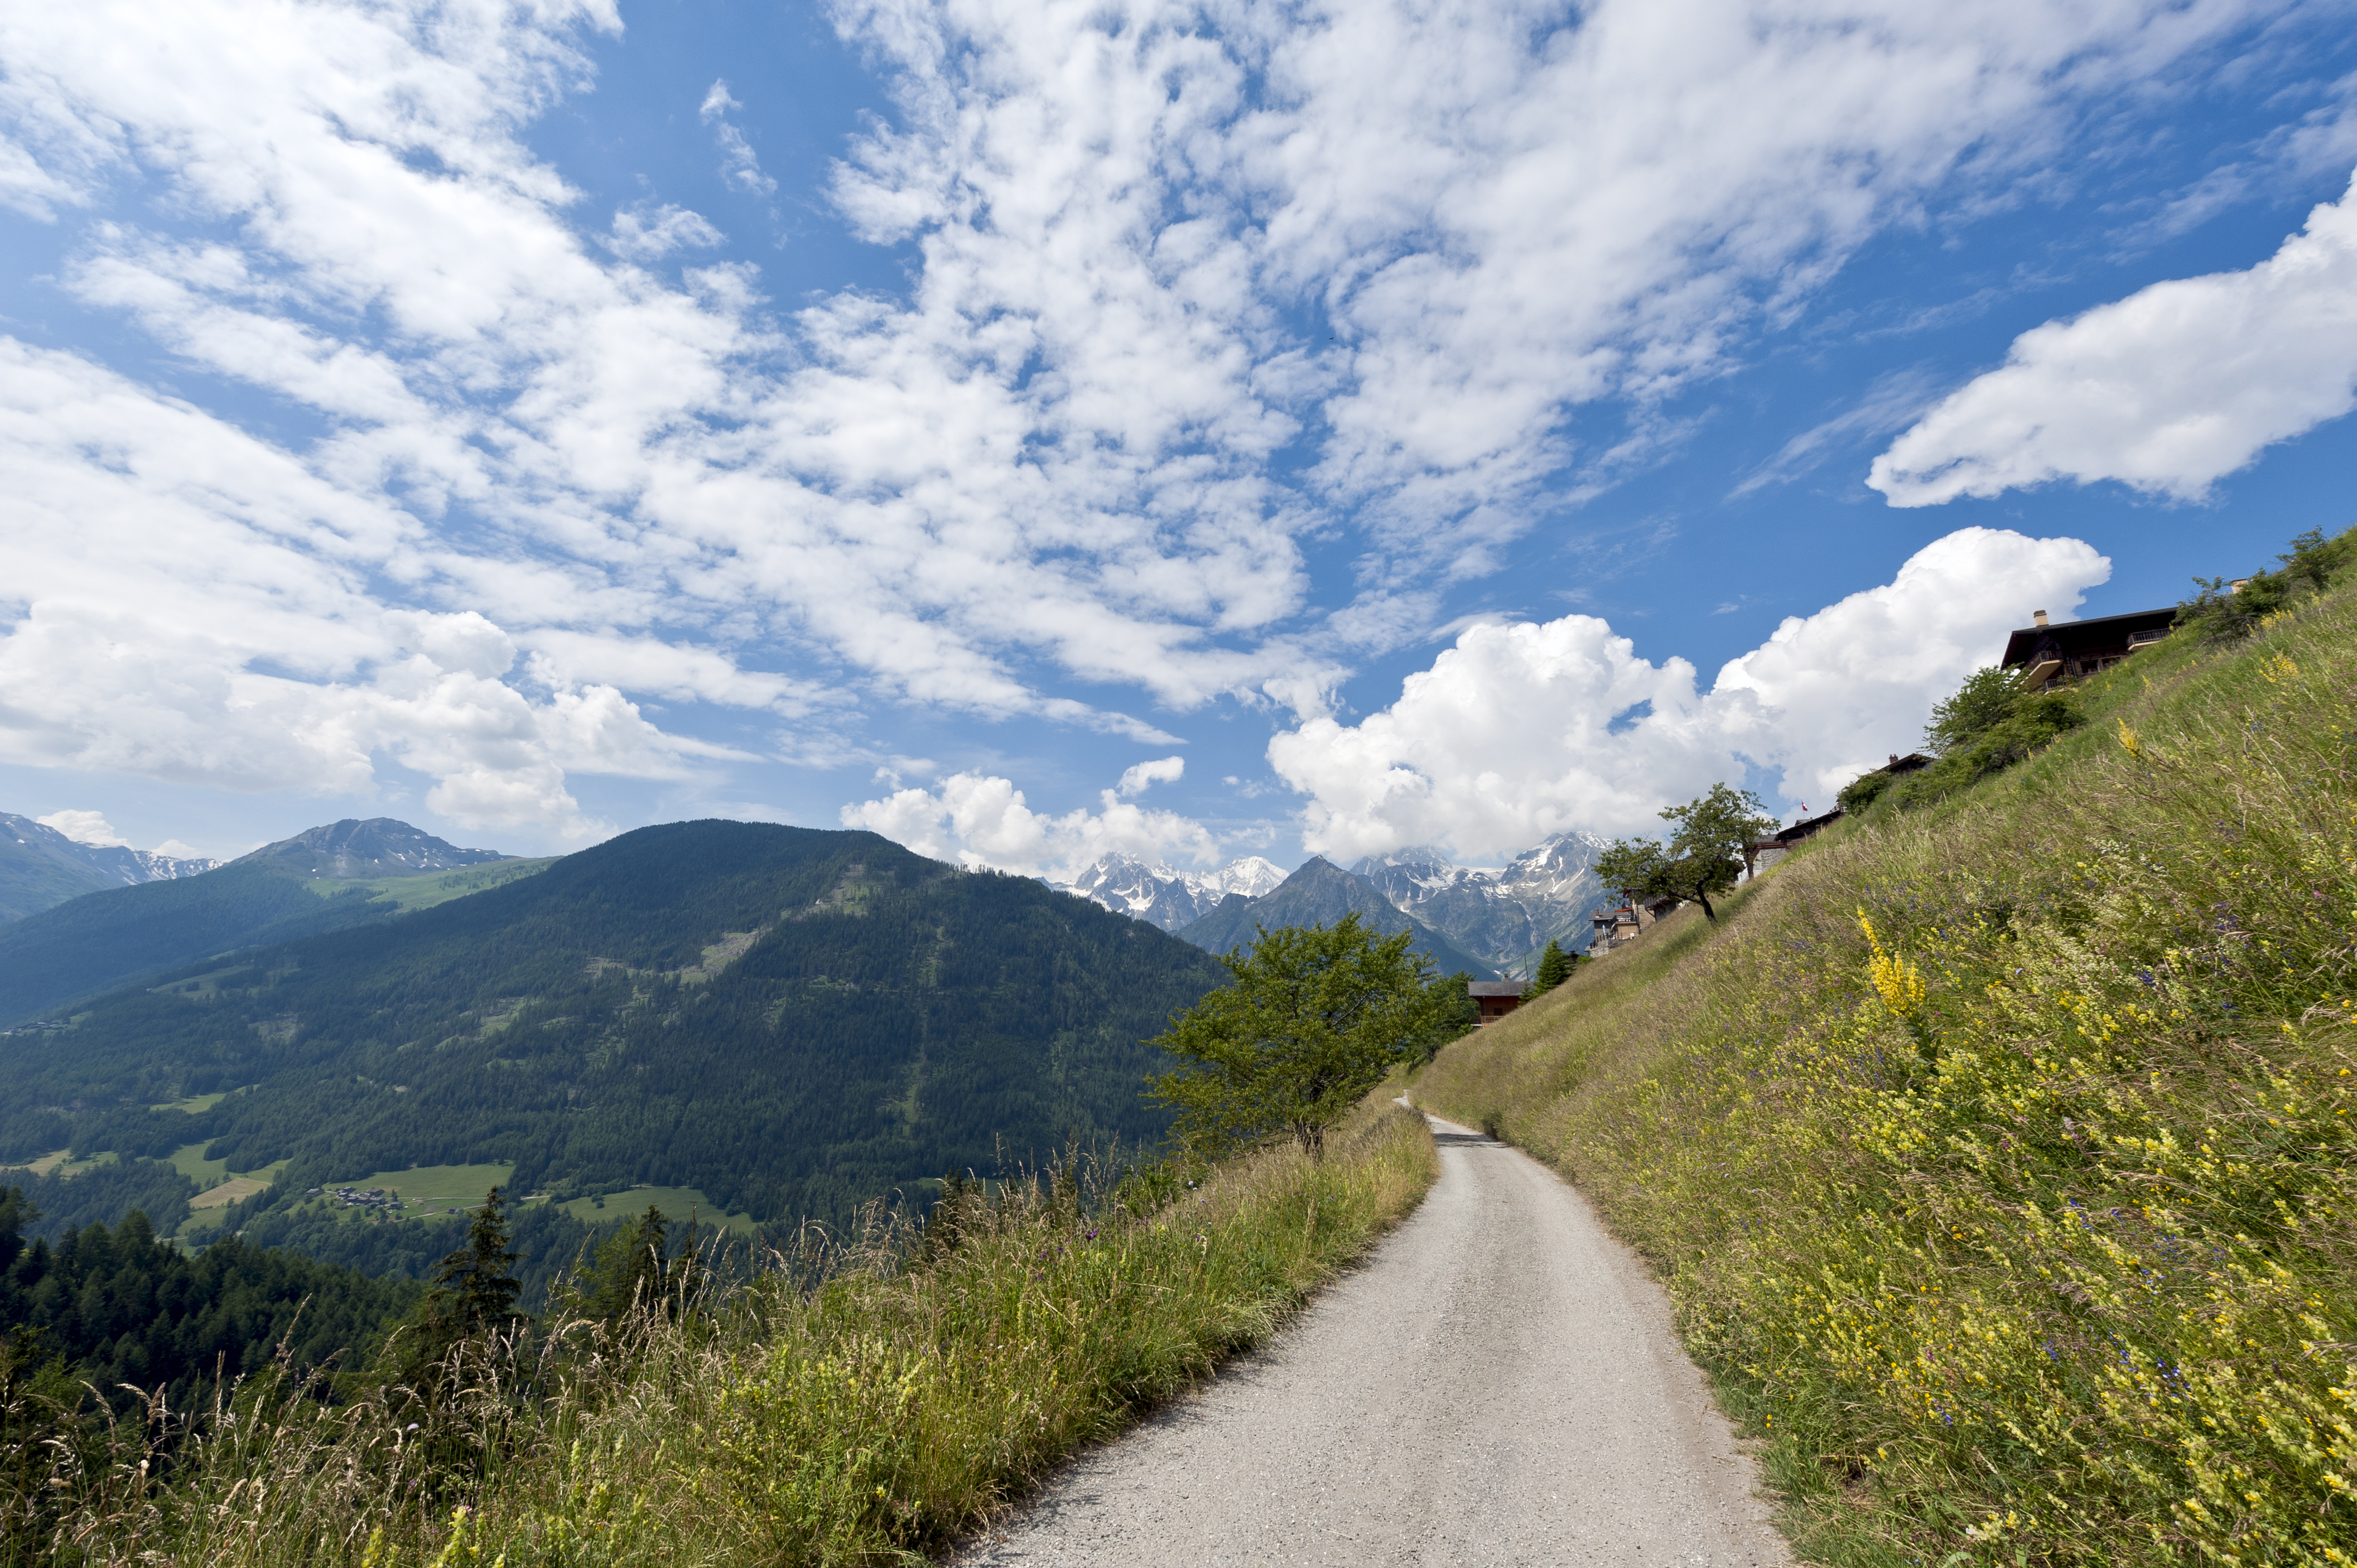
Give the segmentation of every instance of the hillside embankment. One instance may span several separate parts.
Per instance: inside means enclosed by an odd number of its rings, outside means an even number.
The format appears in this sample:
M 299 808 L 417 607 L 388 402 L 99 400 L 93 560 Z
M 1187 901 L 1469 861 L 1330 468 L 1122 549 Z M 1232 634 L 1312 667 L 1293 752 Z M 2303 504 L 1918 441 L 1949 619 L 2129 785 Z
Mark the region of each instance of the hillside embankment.
M 2344 583 L 2271 618 L 2226 649 L 2181 634 L 2093 680 L 2078 695 L 2089 722 L 2029 760 L 1939 804 L 1842 824 L 1728 900 L 1716 927 L 1688 909 L 1514 1015 L 1445 1050 L 1413 1085 L 1418 1104 L 1498 1131 L 1572 1177 L 1668 1285 L 1684 1337 L 1763 1451 L 1798 1547 L 1822 1562 L 1900 1563 L 2349 1563 L 2357 1558 L 2357 989 L 2356 598 Z
M 362 1379 L 336 1401 L 288 1396 L 266 1377 L 224 1391 L 229 1406 L 201 1411 L 193 1436 L 160 1410 L 151 1423 L 70 1418 L 0 1344 L 0 1563 L 390 1568 L 531 1568 L 908 1563 L 981 1524 L 1075 1447 L 1110 1434 L 1259 1340 L 1422 1198 L 1438 1167 L 1423 1118 L 1376 1101 L 1335 1132 L 1319 1164 L 1287 1144 L 1218 1168 L 1197 1187 L 1135 1178 L 1092 1198 L 1085 1168 L 961 1196 L 912 1248 L 888 1232 L 827 1259 L 822 1283 L 805 1258 L 684 1314 L 635 1315 L 618 1326 L 566 1312 L 511 1343 L 468 1347 L 425 1398 Z
M 963 1568 L 1194 1568 L 1202 1563 L 1562 1565 L 1685 1564 L 1709 1568 L 1775 1568 L 1791 1561 L 1760 1497 L 1755 1469 L 1674 1333 L 1667 1299 L 1641 1261 L 1608 1234 L 1578 1194 L 1529 1156 L 1462 1126 L 1435 1124 L 1443 1174 L 1426 1201 L 1362 1267 L 1320 1296 L 1286 1333 L 1123 1441 L 1090 1453 L 1017 1520 L 955 1559 Z

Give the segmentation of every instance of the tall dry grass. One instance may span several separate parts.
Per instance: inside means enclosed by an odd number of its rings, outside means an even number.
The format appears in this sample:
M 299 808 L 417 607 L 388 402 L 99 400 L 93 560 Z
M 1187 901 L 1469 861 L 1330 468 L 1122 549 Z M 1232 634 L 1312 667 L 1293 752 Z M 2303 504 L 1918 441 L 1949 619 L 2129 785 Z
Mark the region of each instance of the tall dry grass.
M 50 1453 L 38 1530 L 22 1497 L 9 1533 L 16 1556 L 77 1564 L 188 1563 L 225 1568 L 327 1564 L 601 1568 L 629 1564 L 825 1564 L 914 1561 L 983 1521 L 1077 1446 L 1106 1436 L 1275 1328 L 1318 1285 L 1416 1204 L 1438 1170 L 1422 1118 L 1371 1101 L 1311 1164 L 1292 1149 L 1269 1150 L 1146 1203 L 1138 1184 L 1094 1192 L 1087 1167 L 971 1199 L 959 1216 L 957 1244 L 920 1251 L 888 1227 L 774 1270 L 699 1312 L 639 1315 L 617 1330 L 576 1318 L 473 1356 L 459 1396 L 431 1416 L 382 1389 L 334 1404 L 249 1385 L 167 1451 L 151 1440 L 168 1422 L 85 1430 Z
M 1803 1550 L 1828 1560 L 1926 1563 L 2350 1563 L 2357 1549 L 2357 593 L 2342 589 L 2225 653 L 2165 643 L 2089 688 L 2096 724 L 1945 807 L 1832 832 L 1747 889 L 1714 929 L 1690 911 L 1435 1061 L 1415 1098 L 1461 1121 L 1487 1118 L 1575 1177 L 1671 1284 L 1687 1340 L 1761 1435 Z

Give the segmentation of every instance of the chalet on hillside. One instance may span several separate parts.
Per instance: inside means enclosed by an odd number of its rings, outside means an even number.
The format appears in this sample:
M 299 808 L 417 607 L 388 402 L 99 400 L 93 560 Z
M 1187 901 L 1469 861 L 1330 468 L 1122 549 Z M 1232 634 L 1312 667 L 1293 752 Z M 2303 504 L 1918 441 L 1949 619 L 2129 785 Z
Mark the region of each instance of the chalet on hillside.
M 1744 851 L 1746 876 L 1757 875 L 1779 861 L 1798 843 L 1845 817 L 1844 810 L 1839 809 L 1802 820 L 1770 836 L 1747 845 Z M 1930 759 L 1912 754 L 1904 758 L 1893 756 L 1887 768 L 1875 771 L 1910 772 L 1929 765 Z
M 1484 982 L 1469 982 L 1468 992 L 1479 1008 L 1479 1026 L 1487 1026 L 1515 1010 L 1523 999 L 1525 988 L 1524 983 L 1516 981 Z
M 2168 636 L 2179 611 L 2170 607 L 2052 625 L 2044 610 L 2035 612 L 2033 626 L 2012 631 L 2002 657 L 2001 668 L 2017 672 L 2018 682 L 2024 690 L 2041 690 L 2082 679 L 2109 668 Z
M 1593 933 L 1587 951 L 1591 957 L 1601 957 L 1632 940 L 1683 902 L 1671 896 L 1645 901 L 1632 901 L 1598 910 L 1591 918 Z

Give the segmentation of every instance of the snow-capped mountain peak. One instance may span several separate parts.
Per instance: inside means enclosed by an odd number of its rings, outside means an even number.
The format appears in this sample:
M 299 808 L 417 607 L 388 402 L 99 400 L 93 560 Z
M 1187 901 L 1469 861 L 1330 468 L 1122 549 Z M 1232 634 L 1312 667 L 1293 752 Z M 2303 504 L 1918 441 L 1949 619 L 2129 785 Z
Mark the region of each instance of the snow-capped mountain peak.
M 1263 857 L 1245 856 L 1211 872 L 1186 872 L 1129 854 L 1116 854 L 1105 855 L 1081 872 L 1070 884 L 1049 884 L 1120 913 L 1145 919 L 1167 930 L 1192 922 L 1233 893 L 1249 898 L 1262 897 L 1284 882 L 1285 873 Z

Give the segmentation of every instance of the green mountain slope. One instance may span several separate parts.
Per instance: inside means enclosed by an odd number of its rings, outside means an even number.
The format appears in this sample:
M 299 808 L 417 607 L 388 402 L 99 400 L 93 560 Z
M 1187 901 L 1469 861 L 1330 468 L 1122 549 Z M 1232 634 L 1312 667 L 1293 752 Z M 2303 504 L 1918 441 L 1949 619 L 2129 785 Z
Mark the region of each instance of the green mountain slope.
M 958 872 L 869 834 L 708 821 L 641 830 L 559 861 L 539 875 L 383 922 L 251 952 L 101 997 L 69 1028 L 0 1040 L 0 1163 L 67 1147 L 160 1157 L 200 1142 L 204 1159 L 247 1172 L 288 1160 L 274 1194 L 241 1205 L 237 1221 L 328 1204 L 304 1189 L 421 1166 L 503 1166 L 514 1188 L 560 1204 L 640 1185 L 697 1190 L 721 1212 L 768 1220 L 840 1216 L 857 1202 L 958 1168 L 1047 1156 L 1068 1140 L 1157 1139 L 1164 1122 L 1138 1098 L 1156 1053 L 1141 1043 L 1225 975 L 1211 958 L 1148 927 L 1019 878 Z
M 1431 960 L 1442 974 L 1464 972 L 1478 979 L 1496 978 L 1496 969 L 1462 950 L 1438 932 L 1398 909 L 1371 882 L 1315 856 L 1275 889 L 1255 900 L 1232 895 L 1208 914 L 1174 932 L 1178 938 L 1211 952 L 1223 953 L 1253 942 L 1256 927 L 1329 925 L 1351 912 L 1358 914 L 1365 927 L 1386 936 L 1412 930 L 1417 938 L 1411 950 Z
M 89 893 L 0 928 L 0 1025 L 22 1022 L 106 988 L 208 955 L 286 940 L 386 918 L 404 907 L 402 897 L 386 895 L 383 879 L 445 876 L 504 862 L 496 851 L 461 849 L 389 818 L 317 827 L 200 875 Z

